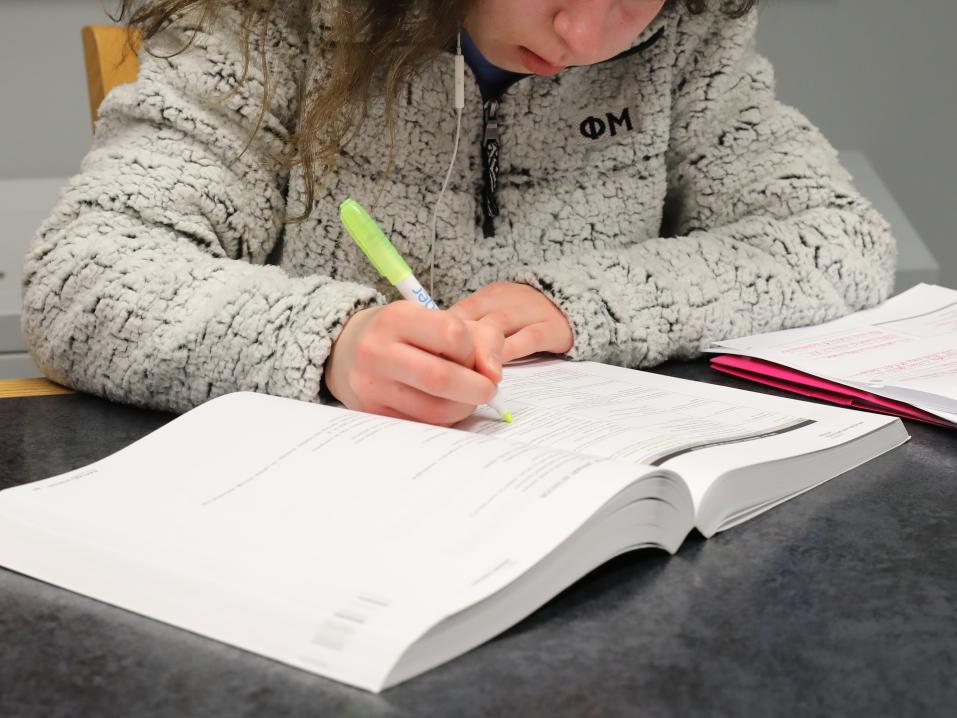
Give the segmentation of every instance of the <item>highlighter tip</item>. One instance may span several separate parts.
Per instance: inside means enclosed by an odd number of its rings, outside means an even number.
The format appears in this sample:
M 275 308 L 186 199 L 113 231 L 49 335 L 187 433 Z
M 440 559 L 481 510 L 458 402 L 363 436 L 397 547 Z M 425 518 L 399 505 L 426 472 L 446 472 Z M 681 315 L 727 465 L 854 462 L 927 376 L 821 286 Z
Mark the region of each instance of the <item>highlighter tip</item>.
M 506 412 L 503 414 L 502 418 L 505 423 L 509 423 L 509 424 L 513 422 L 513 416 L 511 412 Z

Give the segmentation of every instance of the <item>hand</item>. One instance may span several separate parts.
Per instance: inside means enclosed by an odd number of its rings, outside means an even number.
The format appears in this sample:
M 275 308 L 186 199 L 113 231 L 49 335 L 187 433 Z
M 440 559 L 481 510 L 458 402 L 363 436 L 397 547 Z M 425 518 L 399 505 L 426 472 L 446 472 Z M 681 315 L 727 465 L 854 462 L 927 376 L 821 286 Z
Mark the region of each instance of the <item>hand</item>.
M 500 282 L 485 287 L 457 302 L 448 312 L 467 320 L 491 322 L 498 326 L 506 337 L 502 358 L 504 363 L 540 352 L 563 354 L 571 350 L 573 345 L 573 332 L 562 311 L 544 294 L 528 285 Z
M 389 416 L 448 426 L 468 417 L 478 405 L 486 403 L 495 395 L 501 374 L 504 334 L 491 322 L 471 322 L 448 312 L 429 310 L 407 300 L 363 310 L 350 317 L 334 345 L 325 366 L 325 382 L 331 393 L 348 408 Z

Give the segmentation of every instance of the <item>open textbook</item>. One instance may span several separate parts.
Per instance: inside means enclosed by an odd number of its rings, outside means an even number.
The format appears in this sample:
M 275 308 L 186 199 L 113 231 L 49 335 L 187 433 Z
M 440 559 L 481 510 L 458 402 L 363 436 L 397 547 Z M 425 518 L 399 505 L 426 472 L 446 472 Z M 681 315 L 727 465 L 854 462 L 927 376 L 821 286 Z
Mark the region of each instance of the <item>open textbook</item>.
M 210 401 L 106 459 L 64 475 L 0 492 L 0 565 L 106 602 L 367 690 L 379 691 L 449 660 L 507 629 L 588 572 L 622 552 L 650 546 L 674 553 L 694 526 L 709 537 L 903 443 L 908 437 L 899 419 L 769 396 L 597 364 L 550 360 L 508 367 L 502 387 L 516 420 L 509 426 L 479 412 L 453 430 L 252 393 L 232 394 Z
M 856 398 L 870 399 L 873 410 L 888 410 L 910 418 L 929 419 L 948 426 L 957 426 L 957 290 L 931 285 L 921 284 L 892 298 L 880 306 L 852 314 L 824 324 L 717 342 L 709 348 L 711 352 L 751 357 L 759 361 L 750 363 L 722 362 L 731 373 L 787 389 L 789 382 L 797 392 L 810 384 L 806 376 L 781 374 L 784 367 L 849 388 Z M 925 418 L 908 411 L 909 406 L 931 416 Z M 838 391 L 846 397 L 849 393 L 819 384 L 821 389 Z M 771 362 L 763 368 L 761 362 Z

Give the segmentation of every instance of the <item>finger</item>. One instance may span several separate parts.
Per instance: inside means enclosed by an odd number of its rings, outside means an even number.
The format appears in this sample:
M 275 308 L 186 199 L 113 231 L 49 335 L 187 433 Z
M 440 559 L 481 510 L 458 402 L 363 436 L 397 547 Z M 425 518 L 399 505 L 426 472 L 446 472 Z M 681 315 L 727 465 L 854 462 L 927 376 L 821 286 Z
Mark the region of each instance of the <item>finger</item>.
M 551 307 L 550 301 L 543 304 L 544 296 L 528 287 L 520 287 L 516 285 L 490 285 L 463 299 L 448 311 L 474 321 L 489 319 L 499 325 L 507 337 L 528 325 L 547 319 L 546 306 Z
M 429 310 L 415 305 L 401 308 L 402 313 L 396 326 L 391 327 L 393 337 L 400 342 L 412 345 L 433 355 L 445 357 L 456 363 L 469 368 L 473 367 L 475 359 L 473 339 L 463 319 L 448 312 Z
M 485 293 L 483 289 L 478 292 L 465 296 L 448 309 L 447 311 L 465 320 L 477 321 L 487 313 L 482 299 Z
M 496 386 L 489 378 L 473 370 L 410 345 L 398 343 L 389 349 L 389 361 L 381 364 L 377 370 L 381 375 L 437 398 L 464 404 L 477 405 L 487 402 L 495 394 Z
M 551 330 L 550 325 L 544 322 L 539 322 L 526 327 L 506 339 L 503 356 L 504 363 L 540 352 L 560 352 L 561 348 L 557 348 L 557 339 L 551 335 L 559 332 Z
M 505 336 L 499 326 L 485 317 L 478 322 L 467 322 L 468 326 L 474 340 L 476 357 L 475 370 L 490 379 L 493 383 L 498 384 L 502 377 L 502 367 Z
M 385 408 L 399 415 L 412 418 L 413 420 L 447 426 L 459 422 L 473 413 L 476 405 L 456 402 L 429 395 L 413 387 L 397 382 L 387 382 L 383 386 L 378 399 Z
M 507 338 L 529 325 L 541 321 L 544 317 L 539 314 L 534 306 L 524 305 L 501 307 L 493 310 L 481 317 L 480 321 L 490 321 L 500 328 Z
M 471 294 L 460 299 L 449 311 L 454 313 L 463 318 L 476 321 L 493 311 L 517 303 L 517 299 L 522 290 L 522 286 L 504 282 L 497 282 L 486 286 Z

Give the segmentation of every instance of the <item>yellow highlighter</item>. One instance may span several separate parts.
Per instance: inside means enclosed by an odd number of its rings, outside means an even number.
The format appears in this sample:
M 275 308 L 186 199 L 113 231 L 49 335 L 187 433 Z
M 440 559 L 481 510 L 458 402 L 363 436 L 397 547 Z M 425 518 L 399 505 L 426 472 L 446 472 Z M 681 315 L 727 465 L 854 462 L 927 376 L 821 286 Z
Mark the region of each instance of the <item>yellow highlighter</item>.
M 342 224 L 379 273 L 391 283 L 405 299 L 415 302 L 428 309 L 439 310 L 437 306 L 428 293 L 416 279 L 411 269 L 373 219 L 359 203 L 350 198 L 340 205 L 340 215 Z M 511 423 L 513 419 L 512 415 L 507 409 L 499 391 L 488 405 L 497 412 L 505 423 Z

